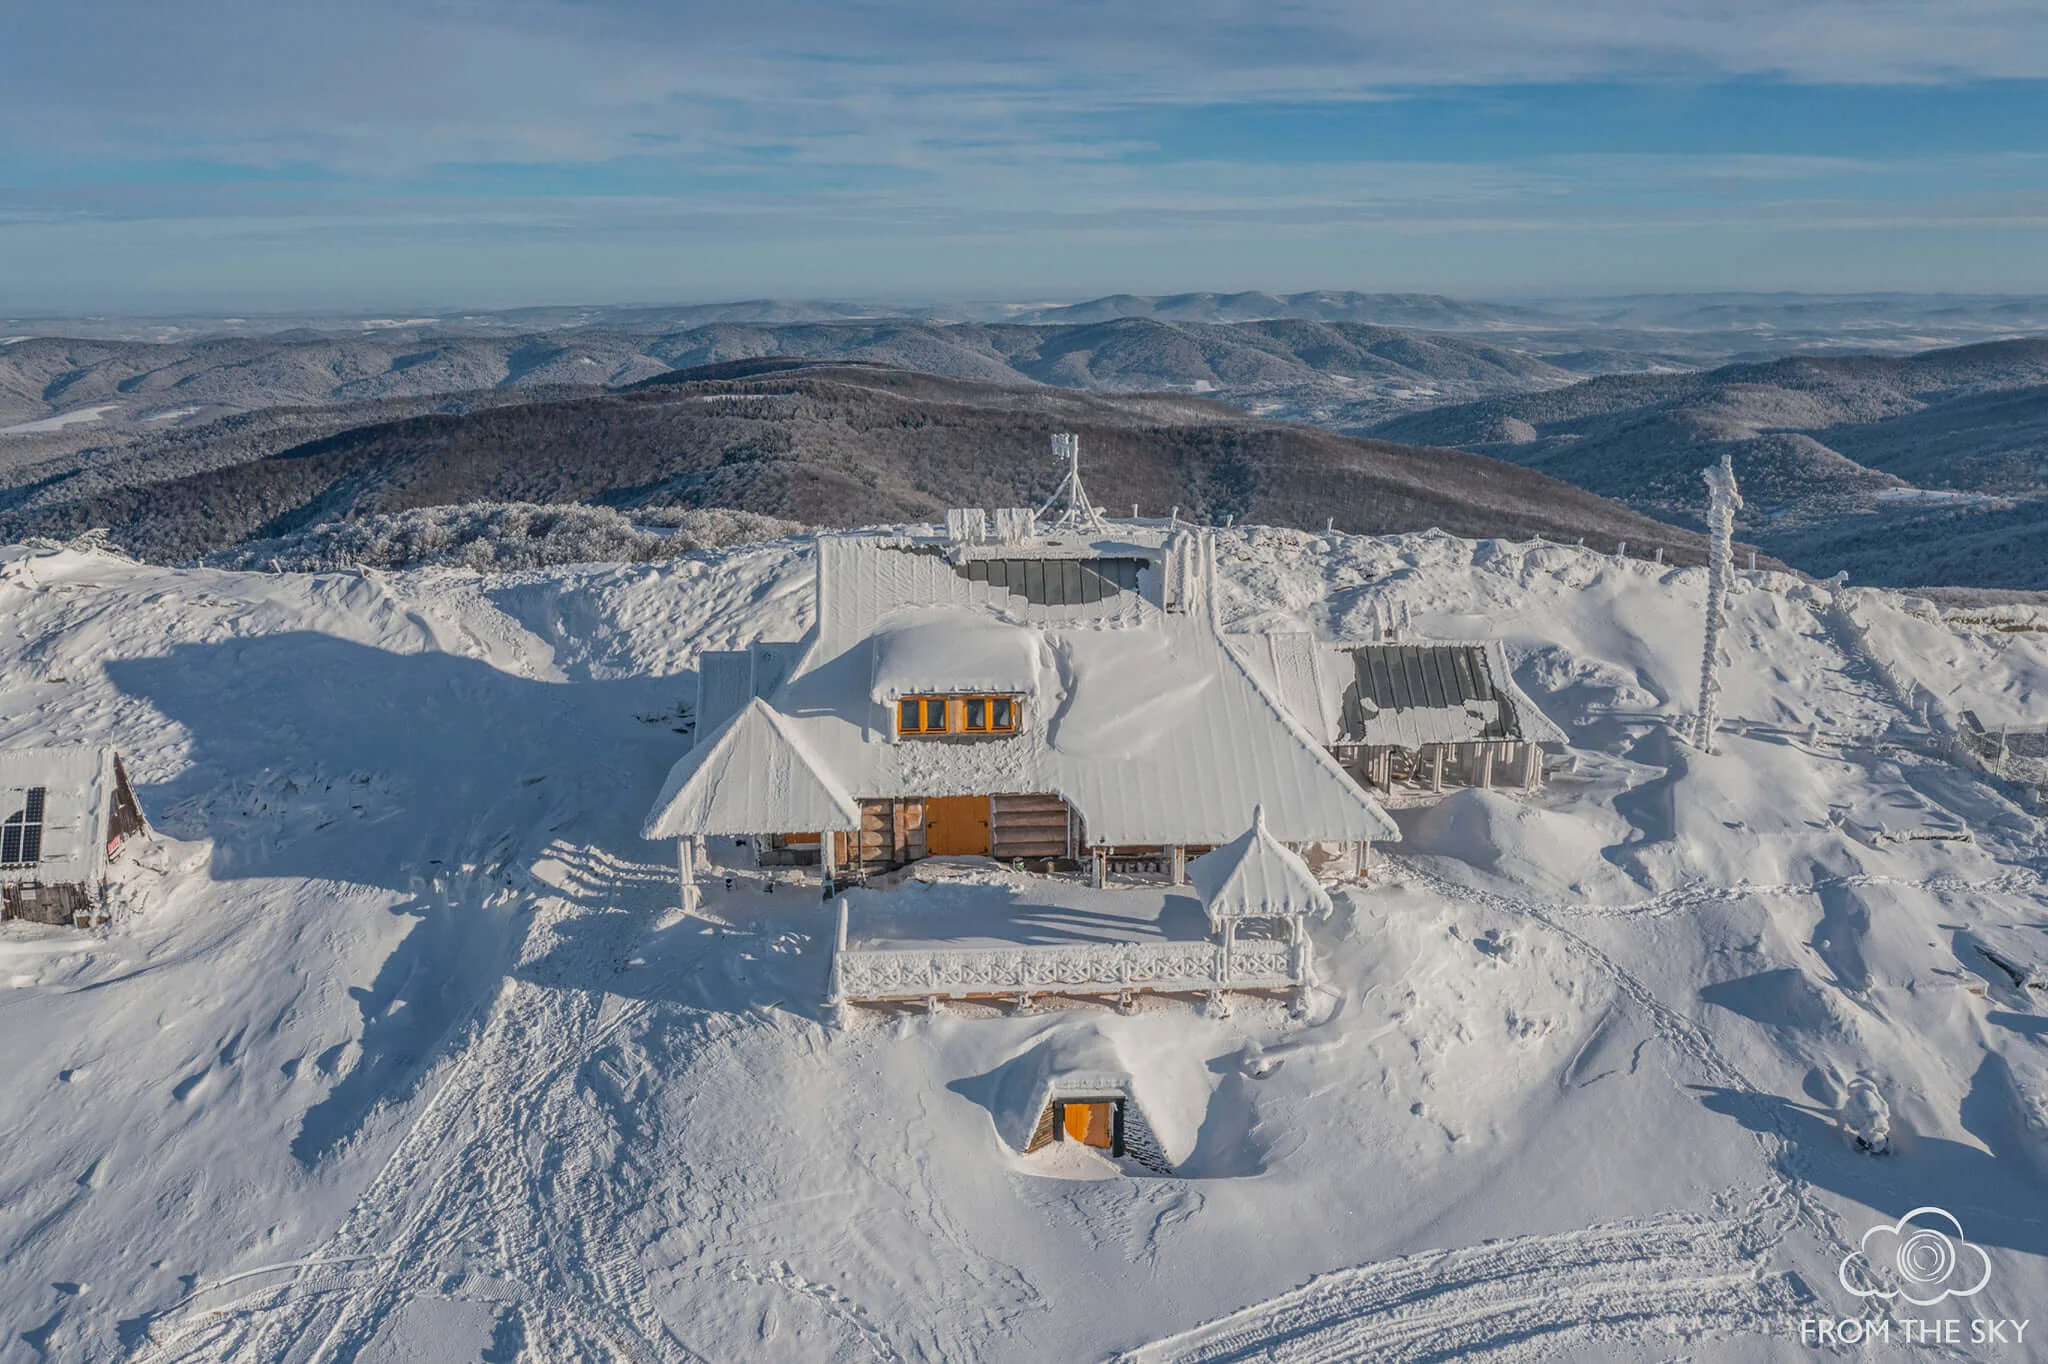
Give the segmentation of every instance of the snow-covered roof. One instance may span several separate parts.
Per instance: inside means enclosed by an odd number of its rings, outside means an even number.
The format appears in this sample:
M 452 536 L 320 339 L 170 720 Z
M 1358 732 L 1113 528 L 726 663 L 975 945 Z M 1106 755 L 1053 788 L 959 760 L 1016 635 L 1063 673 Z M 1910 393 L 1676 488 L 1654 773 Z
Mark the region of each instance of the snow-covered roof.
M 103 877 L 107 856 L 108 818 L 117 784 L 115 751 L 110 747 L 82 746 L 0 749 L 0 856 L 13 852 L 12 858 L 0 863 L 0 883 L 95 884 Z M 22 847 L 25 830 L 36 829 L 36 857 L 28 858 Z M 16 833 L 9 839 L 3 828 L 12 821 Z M 35 791 L 43 792 L 38 802 L 29 800 Z
M 1333 903 L 1301 857 L 1275 838 L 1266 826 L 1263 809 L 1257 809 L 1249 831 L 1189 863 L 1188 876 L 1206 904 L 1212 926 L 1236 919 L 1328 915 Z
M 1001 1137 L 1016 1151 L 1025 1151 L 1047 1108 L 1053 1102 L 1072 1099 L 1133 1098 L 1133 1074 L 1112 1040 L 1091 1027 L 1059 1028 L 1001 1067 L 993 1085 L 991 1112 Z
M 1170 581 L 1185 584 L 1174 600 L 1200 606 L 1207 594 L 1177 555 L 1206 559 L 1192 534 L 1137 539 L 1140 528 L 1120 527 L 1117 537 L 1001 547 L 1002 554 L 1166 561 L 1166 572 L 1108 573 L 1116 590 L 1093 601 L 1036 601 L 965 573 L 937 547 L 874 535 L 822 537 L 818 552 L 819 612 L 808 651 L 787 682 L 771 693 L 778 732 L 798 741 L 824 785 L 860 799 L 999 794 L 1057 794 L 1078 810 L 1090 845 L 1221 844 L 1248 828 L 1260 803 L 1277 835 L 1291 841 L 1398 840 L 1393 821 L 1224 644 L 1204 610 L 1169 609 L 1160 595 Z M 1010 690 L 1026 696 L 1013 735 L 965 742 L 897 739 L 890 699 L 907 691 Z M 764 794 L 747 798 L 752 833 L 854 827 L 854 822 L 804 823 L 837 810 L 829 801 L 797 807 Z M 676 799 L 686 779 L 703 788 L 694 770 L 672 783 L 648 829 L 667 834 L 723 831 L 689 824 L 710 809 Z M 746 782 L 745 766 L 720 769 Z
M 642 830 L 644 838 L 659 838 L 698 834 L 749 835 L 771 832 L 855 830 L 861 826 L 858 805 L 775 708 L 757 697 L 675 765 Z
M 1474 641 L 1322 646 L 1316 683 L 1331 742 L 1417 749 L 1428 744 L 1491 741 L 1567 742 L 1565 735 L 1516 687 L 1500 641 Z
M 1327 652 L 1307 631 L 1275 631 L 1233 636 L 1230 640 L 1250 670 L 1277 695 L 1284 707 L 1322 745 L 1334 742 L 1341 694 L 1325 686 L 1324 656 Z
M 873 655 L 872 699 L 885 704 L 917 693 L 998 692 L 1032 696 L 1039 691 L 1041 642 L 1037 632 L 959 608 L 912 609 L 892 618 L 870 638 Z

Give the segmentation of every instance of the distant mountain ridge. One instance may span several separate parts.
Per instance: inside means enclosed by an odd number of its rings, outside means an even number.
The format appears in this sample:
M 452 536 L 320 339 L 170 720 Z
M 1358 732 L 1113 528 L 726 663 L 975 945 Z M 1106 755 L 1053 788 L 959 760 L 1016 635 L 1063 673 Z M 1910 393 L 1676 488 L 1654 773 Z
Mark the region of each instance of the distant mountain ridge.
M 1728 453 L 1746 490 L 1745 528 L 1774 552 L 1817 573 L 1837 571 L 1900 586 L 1944 581 L 2030 588 L 2048 583 L 2048 339 L 1987 343 L 1902 357 L 1802 357 L 1687 374 L 1609 376 L 1539 393 L 1497 396 L 1392 418 L 1369 429 L 1381 439 L 1472 450 L 1535 468 L 1663 518 L 1694 523 L 1701 498 L 1698 470 Z
M 1429 401 L 1569 383 L 1579 375 L 1523 353 L 1475 340 L 1339 322 L 1176 323 L 1137 318 L 1064 325 L 945 323 L 898 318 L 801 322 L 718 321 L 648 336 L 619 331 L 563 330 L 497 337 L 417 335 L 402 330 L 345 337 L 302 332 L 165 344 L 36 337 L 0 348 L 0 434 L 90 437 L 96 429 L 200 422 L 223 414 L 274 406 L 356 402 L 512 387 L 625 385 L 679 367 L 781 354 L 874 361 L 989 382 L 1041 383 L 1103 391 L 1179 391 L 1227 394 L 1241 405 L 1342 424 Z

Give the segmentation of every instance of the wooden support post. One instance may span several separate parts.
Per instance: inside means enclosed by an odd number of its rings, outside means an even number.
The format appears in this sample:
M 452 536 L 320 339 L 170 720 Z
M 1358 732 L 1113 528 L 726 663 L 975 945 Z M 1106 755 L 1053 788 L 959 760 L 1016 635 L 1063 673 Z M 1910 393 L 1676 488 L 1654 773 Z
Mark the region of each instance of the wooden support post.
M 1186 851 L 1184 845 L 1172 845 L 1170 850 L 1171 854 L 1171 883 L 1176 886 L 1187 884 L 1186 863 Z
M 1524 791 L 1534 791 L 1540 784 L 1542 769 L 1542 751 L 1536 743 L 1525 741 L 1523 748 L 1522 784 Z
M 1444 744 L 1432 745 L 1431 772 L 1431 788 L 1433 792 L 1441 793 L 1443 789 L 1444 763 Z
M 1108 851 L 1105 846 L 1097 846 L 1092 851 L 1092 865 L 1091 884 L 1094 888 L 1101 889 L 1106 887 L 1107 875 Z
M 686 914 L 694 911 L 699 901 L 700 892 L 695 880 L 694 850 L 692 838 L 685 837 L 678 840 L 678 866 L 681 910 Z
M 831 831 L 824 831 L 819 834 L 821 882 L 829 886 L 837 880 L 837 835 Z
M 1478 744 L 1477 771 L 1477 784 L 1481 789 L 1491 790 L 1494 761 L 1494 745 L 1490 743 Z

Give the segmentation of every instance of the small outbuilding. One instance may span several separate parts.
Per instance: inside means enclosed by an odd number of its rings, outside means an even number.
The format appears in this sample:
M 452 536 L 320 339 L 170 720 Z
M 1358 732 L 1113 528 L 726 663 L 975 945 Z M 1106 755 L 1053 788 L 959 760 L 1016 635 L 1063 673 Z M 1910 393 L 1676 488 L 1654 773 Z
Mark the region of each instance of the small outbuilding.
M 0 917 L 85 927 L 105 918 L 108 861 L 128 838 L 148 830 L 118 754 L 109 746 L 60 747 L 0 749 Z
M 1248 641 L 1246 664 L 1268 681 L 1292 714 L 1362 786 L 1390 792 L 1402 783 L 1439 793 L 1448 785 L 1534 789 L 1543 778 L 1543 745 L 1562 747 L 1568 738 L 1516 685 L 1499 641 L 1324 644 L 1303 633 L 1276 633 Z
M 1060 1029 L 1005 1065 L 997 1080 L 992 1111 L 1000 1134 L 1013 1149 L 1026 1156 L 1062 1141 L 1090 1148 L 1135 1172 L 1170 1175 L 1174 1170 L 1138 1098 L 1133 1072 L 1108 1038 L 1090 1029 Z

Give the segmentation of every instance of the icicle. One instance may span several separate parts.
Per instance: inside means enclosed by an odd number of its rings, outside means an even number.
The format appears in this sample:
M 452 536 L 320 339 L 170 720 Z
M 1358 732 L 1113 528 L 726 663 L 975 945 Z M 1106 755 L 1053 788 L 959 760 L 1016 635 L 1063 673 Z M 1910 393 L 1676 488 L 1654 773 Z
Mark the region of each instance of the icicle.
M 1732 468 L 1731 456 L 1724 453 L 1719 465 L 1702 472 L 1711 497 L 1707 517 L 1710 536 L 1709 572 L 1701 679 L 1700 707 L 1694 738 L 1695 746 L 1704 752 L 1712 753 L 1719 697 L 1718 653 L 1725 622 L 1725 613 L 1732 558 L 1732 533 L 1735 514 L 1743 505 Z

